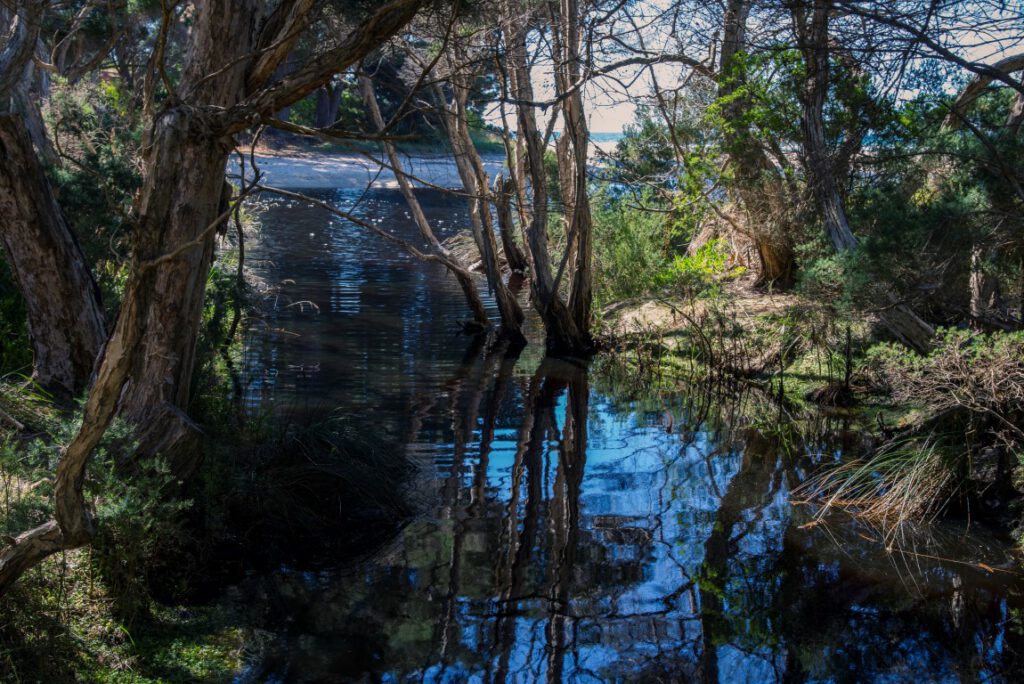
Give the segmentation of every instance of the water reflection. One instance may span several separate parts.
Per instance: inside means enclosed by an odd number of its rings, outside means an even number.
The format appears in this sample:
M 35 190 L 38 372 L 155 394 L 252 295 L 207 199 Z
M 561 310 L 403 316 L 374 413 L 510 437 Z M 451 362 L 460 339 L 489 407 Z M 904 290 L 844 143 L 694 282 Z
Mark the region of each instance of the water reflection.
M 810 527 L 806 511 L 790 506 L 787 495 L 817 462 L 836 457 L 838 441 L 779 439 L 778 417 L 749 397 L 724 398 L 690 392 L 630 398 L 568 362 L 513 357 L 499 343 L 453 336 L 450 322 L 461 315 L 457 285 L 431 266 L 415 263 L 314 212 L 278 214 L 266 209 L 261 257 L 276 262 L 269 277 L 294 279 L 292 299 L 318 302 L 319 315 L 281 306 L 266 327 L 254 330 L 247 354 L 250 404 L 316 402 L 360 414 L 404 444 L 404 456 L 420 466 L 412 496 L 422 512 L 383 553 L 346 571 L 312 574 L 286 569 L 241 590 L 261 607 L 262 627 L 274 635 L 245 676 L 252 681 L 768 681 L 1012 681 L 1021 667 L 1021 588 L 999 543 L 957 527 L 939 528 L 913 538 L 914 546 L 888 552 L 871 531 L 846 520 Z M 394 197 L 380 194 L 371 206 L 408 237 L 415 236 Z M 426 206 L 453 225 L 461 219 L 440 197 Z M 324 232 L 321 246 L 307 246 L 302 235 Z

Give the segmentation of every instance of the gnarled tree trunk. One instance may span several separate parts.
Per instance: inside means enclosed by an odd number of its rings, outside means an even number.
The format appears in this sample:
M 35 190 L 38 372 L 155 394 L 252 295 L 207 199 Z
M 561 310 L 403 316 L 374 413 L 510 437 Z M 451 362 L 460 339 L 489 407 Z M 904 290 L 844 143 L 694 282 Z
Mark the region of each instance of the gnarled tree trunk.
M 785 288 L 792 285 L 794 277 L 794 253 L 789 226 L 793 203 L 786 186 L 745 120 L 746 111 L 752 106 L 749 98 L 740 94 L 745 81 L 745 69 L 740 60 L 746 46 L 746 27 L 753 0 L 728 0 L 725 8 L 719 75 L 719 98 L 728 102 L 722 112 L 728 123 L 724 130 L 729 163 L 735 175 L 737 193 L 747 215 L 745 230 L 756 246 L 760 262 L 758 284 Z
M 226 159 L 233 146 L 231 133 L 315 90 L 332 75 L 347 68 L 405 25 L 420 7 L 422 0 L 394 0 L 376 11 L 341 44 L 318 55 L 297 72 L 269 86 L 270 76 L 299 36 L 313 0 L 280 3 L 259 26 L 255 20 L 262 15 L 260 0 L 210 0 L 196 6 L 191 23 L 183 73 L 165 108 L 154 115 L 146 138 L 145 178 L 136 207 L 139 217 L 130 275 L 115 330 L 106 343 L 78 433 L 66 447 L 58 464 L 54 495 L 56 519 L 18 536 L 14 544 L 0 551 L 0 596 L 29 568 L 53 553 L 89 544 L 94 528 L 82 490 L 88 461 L 118 411 L 142 429 L 142 451 L 166 453 L 181 472 L 191 469 L 197 432 L 185 415 L 203 296 L 213 248 L 213 233 L 231 212 L 222 203 Z
M 803 141 L 807 180 L 821 215 L 828 236 L 837 252 L 851 251 L 857 248 L 858 242 L 850 227 L 836 177 L 824 130 L 824 104 L 828 89 L 828 20 L 831 7 L 827 0 L 813 0 L 809 3 L 802 3 L 798 0 L 792 7 L 795 30 L 806 65 L 807 75 L 801 96 Z M 884 327 L 900 341 L 921 352 L 927 352 L 931 347 L 935 330 L 908 306 L 889 294 L 889 306 L 880 312 L 879 317 Z
M 527 57 L 526 27 L 510 4 L 506 4 L 503 30 L 507 49 L 506 64 L 509 71 L 512 96 L 516 101 L 518 129 L 524 142 L 526 172 L 532 192 L 532 209 L 526 233 L 526 239 L 531 266 L 531 293 L 533 302 L 542 319 L 545 329 L 547 351 L 554 355 L 589 354 L 593 348 L 593 342 L 587 329 L 580 327 L 558 291 L 558 282 L 553 274 L 547 230 L 548 212 L 548 196 L 544 163 L 545 140 L 538 126 L 534 106 L 534 94 Z
M 482 259 L 489 288 L 495 298 L 501 319 L 502 332 L 515 346 L 527 343 L 522 331 L 524 315 L 515 295 L 504 281 L 499 262 L 497 245 L 489 198 L 490 182 L 481 158 L 472 140 L 469 129 L 467 102 L 474 74 L 455 73 L 450 76 L 453 93 L 452 101 L 448 103 L 441 88 L 437 85 L 434 89 L 445 127 L 464 189 L 469 196 L 469 215 L 473 235 Z
M 0 112 L 0 240 L 25 302 L 33 356 L 33 379 L 42 387 L 64 398 L 75 396 L 86 388 L 106 332 L 99 292 L 81 250 L 51 190 L 25 124 L 25 113 L 15 110 Z

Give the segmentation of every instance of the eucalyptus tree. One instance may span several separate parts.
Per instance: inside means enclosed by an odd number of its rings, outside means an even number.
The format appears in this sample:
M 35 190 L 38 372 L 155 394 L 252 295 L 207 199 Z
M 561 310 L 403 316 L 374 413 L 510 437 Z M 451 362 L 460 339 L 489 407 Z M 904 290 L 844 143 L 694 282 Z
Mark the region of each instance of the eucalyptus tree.
M 43 41 L 41 31 L 52 4 L 46 0 L 23 0 L 0 8 L 0 27 L 5 31 L 0 52 L 0 241 L 25 303 L 33 358 L 33 380 L 41 387 L 66 399 L 85 390 L 107 331 L 98 289 L 67 218 L 56 199 L 46 175 L 40 153 L 49 147 L 36 100 L 41 77 L 37 54 Z M 73 25 L 52 49 L 60 65 L 51 68 L 74 79 L 98 61 L 90 52 L 73 61 L 62 46 L 74 42 L 77 30 Z M 105 55 L 105 46 L 98 49 L 99 59 Z
M 82 489 L 88 461 L 116 414 L 136 426 L 141 454 L 165 453 L 179 473 L 186 474 L 193 469 L 201 432 L 185 413 L 202 311 L 203 294 L 211 263 L 215 234 L 233 210 L 225 189 L 225 166 L 236 145 L 235 136 L 312 92 L 371 52 L 404 27 L 424 4 L 423 0 L 393 0 L 371 8 L 341 36 L 323 46 L 300 67 L 279 78 L 274 75 L 300 37 L 316 23 L 326 4 L 308 0 L 211 0 L 193 4 L 165 2 L 142 86 L 142 104 L 146 126 L 143 144 L 143 183 L 135 205 L 136 218 L 129 275 L 117 321 L 100 357 L 96 377 L 84 407 L 81 428 L 64 449 L 58 463 L 55 482 L 55 519 L 18 536 L 0 555 L 0 593 L 6 590 L 24 571 L 54 553 L 88 544 L 93 536 L 93 524 Z M 175 29 L 184 28 L 183 61 L 179 70 L 166 61 Z M 242 196 L 254 187 L 249 183 L 242 188 Z

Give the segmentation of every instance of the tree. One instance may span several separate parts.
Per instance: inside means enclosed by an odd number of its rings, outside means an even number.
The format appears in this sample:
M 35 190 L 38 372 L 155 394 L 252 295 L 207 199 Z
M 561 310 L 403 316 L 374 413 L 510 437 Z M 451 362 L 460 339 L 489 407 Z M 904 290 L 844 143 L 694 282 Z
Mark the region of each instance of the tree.
M 211 262 L 215 232 L 231 213 L 231 205 L 225 202 L 225 165 L 234 145 L 234 135 L 322 86 L 401 30 L 423 4 L 422 0 L 394 0 L 377 8 L 337 44 L 326 49 L 286 76 L 273 80 L 274 72 L 307 25 L 316 4 L 311 0 L 287 0 L 270 9 L 257 0 L 209 0 L 188 14 L 189 28 L 180 80 L 173 82 L 163 61 L 172 22 L 186 20 L 167 5 L 146 74 L 144 109 L 150 120 L 145 138 L 145 177 L 136 206 L 138 218 L 129 276 L 117 322 L 105 346 L 84 410 L 81 428 L 64 449 L 57 466 L 55 486 L 55 519 L 24 533 L 0 553 L 0 594 L 6 591 L 23 572 L 52 554 L 88 544 L 93 535 L 93 524 L 82 489 L 89 458 L 118 412 L 137 428 L 141 455 L 164 453 L 180 476 L 193 470 L 199 431 L 185 413 L 200 321 L 203 293 Z M 166 92 L 162 102 L 157 101 L 158 85 Z
M 589 261 L 590 255 L 588 227 L 581 223 L 577 236 L 568 241 L 557 275 L 553 272 L 548 235 L 549 200 L 544 155 L 549 134 L 542 134 L 537 122 L 536 105 L 528 58 L 529 48 L 527 39 L 530 21 L 523 19 L 523 7 L 513 2 L 504 2 L 502 16 L 502 36 L 505 49 L 505 67 L 502 74 L 506 82 L 502 89 L 512 95 L 517 113 L 518 136 L 524 140 L 524 177 L 516 182 L 521 189 L 528 184 L 532 191 L 530 221 L 525 230 L 530 263 L 532 300 L 544 324 L 547 350 L 554 355 L 590 354 L 593 349 L 589 316 Z M 580 46 L 576 39 L 564 40 L 571 29 L 567 24 L 579 21 L 578 14 L 563 16 L 552 13 L 550 30 L 559 32 L 568 52 L 563 52 L 557 48 L 551 59 L 557 63 L 561 56 L 574 53 Z M 572 280 L 569 298 L 572 309 L 566 303 L 559 291 L 562 276 L 574 246 L 580 255 L 575 268 L 583 267 L 580 277 Z M 581 142 L 586 139 L 586 130 L 576 129 Z M 578 172 L 585 175 L 585 150 L 583 156 L 584 165 Z M 574 80 L 571 87 L 575 89 L 579 86 Z
M 795 35 L 805 63 L 806 77 L 802 91 L 799 96 L 802 106 L 803 149 L 807 182 L 821 216 L 826 233 L 835 250 L 839 252 L 851 252 L 857 248 L 858 242 L 850 227 L 843 200 L 840 194 L 834 164 L 825 135 L 824 108 L 829 82 L 829 17 L 832 9 L 828 0 L 814 0 L 808 2 L 796 1 L 791 6 Z M 934 329 L 913 312 L 909 306 L 890 295 L 888 306 L 879 313 L 884 326 L 900 341 L 924 353 L 931 348 Z
M 760 262 L 758 283 L 786 287 L 792 284 L 795 275 L 791 223 L 794 199 L 747 121 L 747 115 L 752 105 L 747 88 L 747 23 L 753 4 L 753 0 L 728 0 L 723 17 L 718 79 L 722 116 L 724 120 L 723 135 L 729 163 L 733 173 L 733 187 L 747 214 L 744 229 L 755 244 Z
M 98 289 L 73 232 L 54 195 L 33 142 L 31 123 L 39 120 L 39 113 L 28 94 L 36 72 L 32 62 L 48 2 L 44 0 L 22 0 L 11 10 L 0 7 L 0 25 L 6 25 L 9 38 L 0 53 L 0 241 L 25 302 L 33 355 L 33 381 L 64 400 L 77 395 L 86 388 L 107 332 Z M 35 129 L 42 132 L 42 125 L 37 123 Z

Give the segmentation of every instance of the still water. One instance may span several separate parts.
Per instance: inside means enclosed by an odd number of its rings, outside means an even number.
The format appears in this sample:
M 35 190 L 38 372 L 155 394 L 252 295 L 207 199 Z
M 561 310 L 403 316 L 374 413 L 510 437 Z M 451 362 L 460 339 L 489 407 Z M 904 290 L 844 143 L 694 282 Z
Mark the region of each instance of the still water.
M 263 234 L 250 251 L 253 267 L 273 288 L 268 317 L 250 329 L 244 363 L 245 398 L 250 410 L 286 414 L 325 407 L 371 426 L 387 456 L 416 466 L 405 493 L 414 511 L 399 533 L 359 563 L 327 558 L 316 570 L 283 566 L 249 598 L 268 616 L 269 633 L 240 681 L 296 682 L 403 681 L 925 682 L 1020 681 L 1024 655 L 1022 582 L 1000 543 L 962 524 L 933 526 L 908 535 L 899 548 L 887 550 L 875 531 L 841 518 L 810 526 L 810 510 L 790 504 L 790 493 L 812 470 L 860 442 L 841 425 L 811 420 L 797 439 L 768 403 L 752 398 L 711 399 L 694 390 L 653 392 L 607 372 L 540 358 L 536 343 L 517 359 L 500 347 L 460 335 L 457 322 L 468 317 L 457 285 L 440 267 L 416 261 L 379 239 L 320 210 L 266 198 L 259 211 Z M 397 191 L 313 193 L 357 212 L 408 239 L 417 237 Z M 459 207 L 438 194 L 422 192 L 426 213 L 448 235 L 465 218 Z

